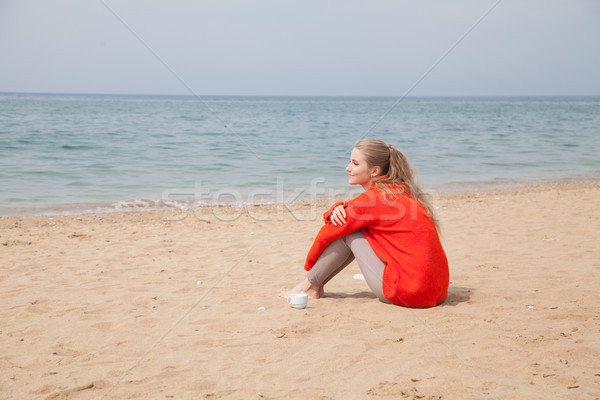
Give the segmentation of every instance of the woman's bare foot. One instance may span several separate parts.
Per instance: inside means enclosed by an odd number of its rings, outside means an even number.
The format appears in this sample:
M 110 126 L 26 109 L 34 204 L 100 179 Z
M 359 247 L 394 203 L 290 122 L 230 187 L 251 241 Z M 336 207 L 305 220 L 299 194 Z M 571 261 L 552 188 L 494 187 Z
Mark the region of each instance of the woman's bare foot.
M 281 289 L 278 292 L 279 297 L 287 298 L 290 294 L 307 293 L 309 298 L 318 299 L 324 296 L 324 286 L 316 286 L 312 284 L 306 279 L 290 290 Z

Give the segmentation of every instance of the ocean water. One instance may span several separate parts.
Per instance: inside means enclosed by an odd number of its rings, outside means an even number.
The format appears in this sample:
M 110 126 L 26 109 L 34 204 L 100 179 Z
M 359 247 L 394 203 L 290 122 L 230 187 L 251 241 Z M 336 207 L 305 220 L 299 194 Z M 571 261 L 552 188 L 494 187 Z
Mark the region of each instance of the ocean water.
M 284 201 L 341 194 L 352 195 L 360 191 L 348 186 L 345 168 L 354 142 L 365 137 L 377 137 L 394 144 L 408 156 L 416 170 L 421 183 L 428 191 L 449 191 L 518 185 L 557 180 L 600 179 L 600 97 L 466 98 L 219 97 L 30 94 L 0 94 L 0 215 L 44 214 L 170 207 L 194 204 Z

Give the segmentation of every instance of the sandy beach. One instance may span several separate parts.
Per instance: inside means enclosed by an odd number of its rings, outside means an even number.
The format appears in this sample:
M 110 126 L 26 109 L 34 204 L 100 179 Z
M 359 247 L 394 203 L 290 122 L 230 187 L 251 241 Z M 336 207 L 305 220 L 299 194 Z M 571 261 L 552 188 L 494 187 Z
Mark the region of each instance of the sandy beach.
M 515 188 L 434 194 L 442 231 L 442 241 L 450 263 L 451 282 L 449 299 L 440 307 L 415 310 L 379 303 L 363 281 L 352 279 L 360 271 L 354 262 L 325 288 L 327 298 L 310 300 L 305 310 L 292 309 L 276 293 L 279 288 L 292 286 L 304 277 L 304 258 L 322 222 L 321 215 L 331 200 L 245 207 L 226 206 L 181 210 L 0 218 L 0 399 L 518 399 L 600 399 L 600 257 L 600 183 L 593 181 L 545 184 Z

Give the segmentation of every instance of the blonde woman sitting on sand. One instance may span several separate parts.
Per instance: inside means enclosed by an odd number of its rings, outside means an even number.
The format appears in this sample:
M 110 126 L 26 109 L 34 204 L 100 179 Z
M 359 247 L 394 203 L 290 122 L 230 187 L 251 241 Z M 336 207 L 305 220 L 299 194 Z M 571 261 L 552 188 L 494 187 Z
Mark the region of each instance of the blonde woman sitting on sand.
M 349 174 L 349 184 L 362 186 L 365 191 L 353 200 L 335 203 L 324 215 L 324 225 L 320 230 L 308 254 L 304 269 L 308 271 L 306 279 L 291 290 L 280 290 L 279 295 L 283 297 L 296 293 L 306 293 L 312 298 L 319 298 L 324 295 L 324 285 L 352 261 L 356 259 L 367 284 L 380 301 L 407 307 L 430 307 L 444 303 L 449 283 L 449 273 L 447 259 L 440 242 L 431 206 L 415 181 L 414 174 L 406 157 L 395 146 L 373 138 L 356 142 L 346 170 Z

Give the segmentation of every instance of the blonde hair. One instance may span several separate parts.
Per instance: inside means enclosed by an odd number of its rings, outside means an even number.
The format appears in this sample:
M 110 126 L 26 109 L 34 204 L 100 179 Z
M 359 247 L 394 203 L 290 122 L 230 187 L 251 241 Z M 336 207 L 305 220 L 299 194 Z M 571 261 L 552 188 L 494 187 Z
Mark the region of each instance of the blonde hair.
M 381 140 L 373 138 L 366 138 L 355 143 L 354 148 L 358 149 L 365 157 L 367 163 L 371 168 L 377 166 L 381 169 L 378 177 L 373 181 L 378 189 L 391 196 L 398 194 L 397 190 L 393 190 L 389 185 L 403 184 L 406 188 L 408 194 L 415 198 L 425 209 L 434 222 L 439 231 L 438 221 L 435 216 L 433 207 L 426 193 L 425 194 L 416 181 L 414 171 L 405 155 L 392 144 L 387 144 Z

